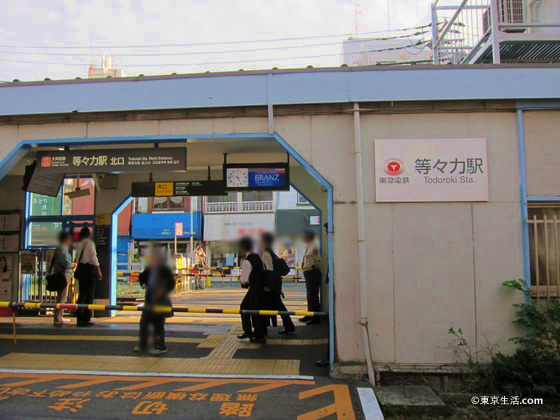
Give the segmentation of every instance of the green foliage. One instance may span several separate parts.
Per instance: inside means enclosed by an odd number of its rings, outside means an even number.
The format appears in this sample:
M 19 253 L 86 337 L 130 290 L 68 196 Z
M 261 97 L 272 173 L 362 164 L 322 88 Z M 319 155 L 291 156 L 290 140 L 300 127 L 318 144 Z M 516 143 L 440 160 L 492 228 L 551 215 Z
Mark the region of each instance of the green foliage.
M 522 293 L 525 297 L 524 303 L 514 304 L 515 316 L 514 322 L 524 327 L 527 333 L 523 336 L 514 337 L 510 340 L 518 344 L 517 350 L 511 355 L 504 354 L 498 351 L 487 350 L 491 364 L 481 363 L 482 354 L 473 349 L 465 338 L 462 330 L 450 328 L 448 332 L 453 338 L 452 346 L 458 359 L 466 363 L 470 369 L 467 378 L 467 387 L 470 392 L 481 392 L 536 397 L 557 396 L 560 392 L 560 302 L 556 300 L 541 300 L 532 298 L 526 289 L 523 280 L 504 281 L 503 286 L 514 291 Z

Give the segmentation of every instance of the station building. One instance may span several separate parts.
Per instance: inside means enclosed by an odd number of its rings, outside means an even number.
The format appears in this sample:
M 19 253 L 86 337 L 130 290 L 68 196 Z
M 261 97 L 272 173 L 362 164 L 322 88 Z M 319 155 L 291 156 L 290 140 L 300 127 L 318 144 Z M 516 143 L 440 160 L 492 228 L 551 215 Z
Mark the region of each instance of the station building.
M 328 229 L 322 230 L 321 247 L 329 280 L 323 282 L 323 309 L 329 312 L 331 368 L 336 372 L 363 369 L 370 360 L 370 370 L 445 371 L 456 364 L 447 329 L 461 327 L 467 340 L 480 350 L 489 342 L 511 349 L 508 339 L 517 333 L 511 305 L 521 298 L 503 289 L 501 282 L 522 277 L 537 297 L 553 298 L 559 295 L 558 243 L 560 192 L 560 67 L 555 65 L 468 66 L 380 68 L 372 67 L 281 70 L 1 84 L 0 89 L 0 208 L 7 216 L 19 211 L 22 217 L 19 248 L 25 248 L 31 219 L 29 197 L 20 189 L 25 168 L 41 151 L 128 149 L 178 147 L 187 149 L 187 172 L 153 174 L 156 181 L 202 179 L 210 166 L 213 179 L 220 179 L 224 152 L 232 163 L 290 162 L 290 181 L 318 210 Z M 86 218 L 103 227 L 100 258 L 106 277 L 97 295 L 97 303 L 113 303 L 115 298 L 117 221 L 120 213 L 131 201 L 131 182 L 148 180 L 148 173 L 118 173 L 116 185 L 96 188 L 92 214 L 70 216 L 77 225 Z M 2 298 L 21 299 L 17 280 Z

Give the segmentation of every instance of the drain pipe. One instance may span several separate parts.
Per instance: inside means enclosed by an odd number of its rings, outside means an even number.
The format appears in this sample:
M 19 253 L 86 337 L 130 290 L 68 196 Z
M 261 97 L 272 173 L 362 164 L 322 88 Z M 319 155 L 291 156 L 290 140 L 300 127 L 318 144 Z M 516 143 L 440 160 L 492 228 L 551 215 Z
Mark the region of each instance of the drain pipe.
M 367 310 L 367 292 L 366 259 L 365 227 L 364 206 L 363 168 L 362 159 L 362 145 L 361 138 L 360 109 L 358 103 L 354 103 L 353 111 L 354 121 L 355 156 L 357 197 L 358 240 L 358 252 L 360 291 L 360 322 L 363 338 L 363 344 L 367 366 L 368 377 L 371 384 L 375 386 L 375 380 L 369 336 Z

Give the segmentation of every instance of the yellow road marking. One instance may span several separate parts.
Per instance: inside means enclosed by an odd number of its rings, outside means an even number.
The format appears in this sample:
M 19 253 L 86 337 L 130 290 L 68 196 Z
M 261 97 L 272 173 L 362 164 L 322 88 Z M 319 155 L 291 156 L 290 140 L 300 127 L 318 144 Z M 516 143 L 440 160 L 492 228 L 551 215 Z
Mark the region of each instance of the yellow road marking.
M 330 405 L 321 408 L 298 416 L 296 420 L 316 420 L 321 419 L 336 413 L 337 419 L 340 420 L 355 420 L 355 415 L 351 400 L 349 389 L 347 385 L 335 384 L 331 384 L 299 393 L 299 399 L 301 400 L 325 393 L 332 392 L 334 396 L 334 403 Z

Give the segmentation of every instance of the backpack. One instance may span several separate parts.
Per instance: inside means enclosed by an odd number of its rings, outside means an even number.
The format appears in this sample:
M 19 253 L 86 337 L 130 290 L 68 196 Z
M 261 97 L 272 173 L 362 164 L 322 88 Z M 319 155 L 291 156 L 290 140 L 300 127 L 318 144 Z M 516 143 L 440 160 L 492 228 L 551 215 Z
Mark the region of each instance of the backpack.
M 286 275 L 291 271 L 285 260 L 280 258 L 271 250 L 267 250 L 270 254 L 272 258 L 273 262 L 273 267 L 272 271 L 268 270 L 265 271 L 264 279 L 265 289 L 266 291 L 271 292 L 281 293 L 282 289 L 282 276 Z
M 282 278 L 279 274 L 274 271 L 266 270 L 264 273 L 264 289 L 266 292 L 281 293 L 282 289 Z
M 285 276 L 289 274 L 290 270 L 290 269 L 286 261 L 273 254 L 272 256 L 273 260 L 273 271 L 279 275 L 281 276 Z

